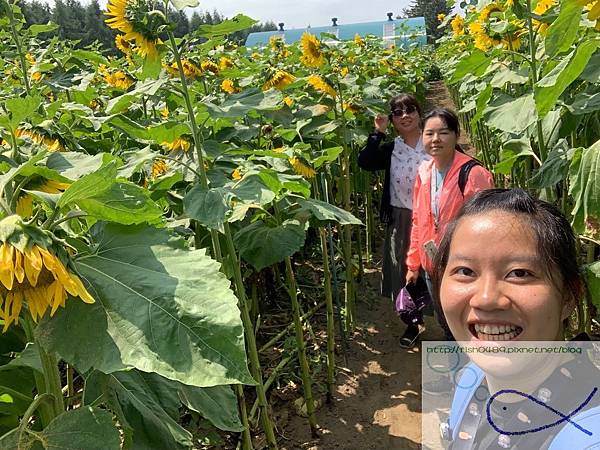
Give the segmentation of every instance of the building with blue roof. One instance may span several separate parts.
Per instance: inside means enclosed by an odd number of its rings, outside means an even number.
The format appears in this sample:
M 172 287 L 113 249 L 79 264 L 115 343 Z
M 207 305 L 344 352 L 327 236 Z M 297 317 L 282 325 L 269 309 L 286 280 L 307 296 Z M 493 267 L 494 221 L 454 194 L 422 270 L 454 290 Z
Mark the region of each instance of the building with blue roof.
M 280 29 L 276 31 L 256 32 L 249 34 L 245 43 L 245 47 L 266 46 L 272 36 L 278 36 L 289 44 L 299 41 L 304 32 L 308 32 L 319 37 L 324 33 L 332 34 L 342 41 L 353 39 L 357 34 L 363 37 L 372 35 L 383 38 L 385 45 L 406 46 L 413 43 L 423 46 L 427 41 L 425 21 L 423 17 L 400 19 L 392 19 L 392 13 L 388 13 L 388 20 L 347 24 L 337 24 L 338 18 L 332 18 L 332 25 L 328 26 L 302 28 L 298 29 L 284 30 L 284 23 L 279 23 Z M 330 43 L 335 42 L 335 40 L 325 38 L 325 42 Z

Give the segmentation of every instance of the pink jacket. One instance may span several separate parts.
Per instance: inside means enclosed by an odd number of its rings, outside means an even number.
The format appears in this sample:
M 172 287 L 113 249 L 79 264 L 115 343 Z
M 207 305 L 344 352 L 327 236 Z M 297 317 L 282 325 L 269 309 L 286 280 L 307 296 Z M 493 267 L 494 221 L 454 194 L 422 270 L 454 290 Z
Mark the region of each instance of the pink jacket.
M 474 166 L 470 171 L 464 191 L 464 195 L 459 191 L 458 180 L 460 168 L 463 164 L 472 158 L 465 154 L 456 151 L 451 167 L 445 177 L 440 197 L 438 230 L 436 230 L 432 214 L 431 195 L 431 177 L 434 164 L 434 160 L 425 161 L 419 166 L 413 196 L 412 224 L 410 245 L 407 255 L 406 263 L 409 270 L 416 271 L 422 266 L 429 274 L 432 270 L 432 262 L 426 254 L 423 244 L 431 240 L 438 244 L 448 223 L 456 216 L 463 203 L 477 192 L 486 189 L 494 187 L 494 181 L 489 171 L 481 166 Z

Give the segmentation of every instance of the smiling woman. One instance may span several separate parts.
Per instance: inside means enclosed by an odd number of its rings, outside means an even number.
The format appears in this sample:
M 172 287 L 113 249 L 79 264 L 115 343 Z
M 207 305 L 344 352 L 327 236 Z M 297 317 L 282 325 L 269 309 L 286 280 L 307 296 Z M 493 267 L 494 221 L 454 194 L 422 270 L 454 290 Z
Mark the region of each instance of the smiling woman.
M 559 210 L 548 203 L 535 199 L 523 190 L 491 189 L 480 192 L 467 202 L 447 229 L 434 261 L 432 277 L 435 301 L 440 305 L 449 328 L 461 347 L 479 350 L 468 355 L 471 361 L 455 378 L 456 388 L 445 436 L 450 442 L 449 449 L 558 449 L 557 442 L 572 441 L 570 448 L 586 448 L 599 442 L 597 417 L 600 413 L 597 385 L 600 373 L 586 353 L 574 343 L 564 344 L 564 324 L 585 292 L 585 285 L 578 268 L 575 237 L 568 222 Z M 579 436 L 559 419 L 566 414 L 580 414 L 577 419 L 584 422 L 596 416 L 592 432 Z M 551 347 L 560 349 L 549 353 L 516 351 Z M 588 335 L 579 335 L 576 340 L 589 340 Z M 465 373 L 474 379 L 466 384 Z M 468 405 L 467 412 L 458 405 Z M 581 351 L 560 351 L 569 348 Z

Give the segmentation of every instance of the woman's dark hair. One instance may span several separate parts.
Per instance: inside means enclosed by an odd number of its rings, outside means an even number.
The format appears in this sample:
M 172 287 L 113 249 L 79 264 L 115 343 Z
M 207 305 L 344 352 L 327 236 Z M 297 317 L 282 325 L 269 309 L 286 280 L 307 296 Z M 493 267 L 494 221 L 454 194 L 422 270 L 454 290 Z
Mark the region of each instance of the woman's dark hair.
M 460 128 L 458 116 L 452 111 L 446 108 L 437 108 L 428 112 L 423 119 L 423 125 L 424 127 L 428 120 L 434 118 L 438 118 L 442 119 L 447 126 L 447 128 L 454 132 L 457 136 L 460 135 Z
M 401 93 L 391 99 L 389 104 L 390 106 L 390 112 L 399 107 L 414 106 L 416 109 L 420 118 L 422 115 L 422 109 L 418 101 L 414 95 L 406 93 Z
M 578 267 L 576 244 L 576 239 L 569 223 L 561 212 L 554 206 L 546 202 L 534 198 L 528 193 L 521 189 L 501 189 L 497 188 L 480 191 L 465 203 L 455 219 L 447 227 L 433 263 L 434 271 L 432 275 L 433 293 L 437 308 L 440 308 L 440 289 L 442 278 L 448 262 L 451 243 L 457 226 L 463 218 L 493 211 L 504 211 L 520 217 L 527 223 L 536 237 L 539 259 L 544 265 L 549 277 L 562 294 L 571 296 L 575 302 L 581 298 L 585 291 L 585 284 Z M 557 274 L 561 279 L 556 280 Z

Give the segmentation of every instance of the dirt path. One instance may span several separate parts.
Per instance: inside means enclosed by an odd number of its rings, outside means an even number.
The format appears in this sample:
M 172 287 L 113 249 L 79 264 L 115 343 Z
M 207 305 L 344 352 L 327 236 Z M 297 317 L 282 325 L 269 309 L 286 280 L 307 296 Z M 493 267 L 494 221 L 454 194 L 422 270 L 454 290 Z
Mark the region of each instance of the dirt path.
M 323 434 L 318 440 L 308 440 L 309 431 L 306 419 L 297 416 L 291 417 L 286 430 L 287 443 L 283 443 L 282 448 L 319 450 L 340 449 L 400 449 L 419 449 L 421 438 L 421 369 L 421 356 L 419 346 L 409 350 L 399 348 L 398 343 L 404 329 L 403 324 L 393 310 L 391 302 L 378 295 L 379 271 L 373 270 L 358 288 L 361 300 L 356 306 L 360 322 L 345 354 L 348 361 L 344 364 L 342 355 L 338 355 L 338 385 L 334 403 L 320 408 L 317 415 Z M 426 317 L 427 330 L 422 337 L 427 340 L 442 340 L 443 334 L 432 317 Z
M 307 420 L 292 413 L 284 430 L 281 448 L 288 450 L 296 449 L 315 450 L 345 449 L 352 450 L 421 449 L 421 359 L 420 344 L 409 350 L 399 348 L 398 343 L 405 327 L 394 310 L 391 301 L 378 295 L 380 263 L 373 265 L 358 288 L 357 314 L 358 322 L 357 330 L 349 341 L 349 348 L 342 354 L 337 354 L 337 391 L 332 405 L 323 405 L 317 412 L 318 423 L 321 427 L 321 436 L 317 439 L 311 439 Z M 427 110 L 437 106 L 455 108 L 443 83 L 432 83 L 428 92 Z M 422 335 L 422 340 L 444 340 L 444 334 L 433 317 L 426 316 L 427 331 Z M 468 140 L 463 140 L 460 144 L 469 144 Z

